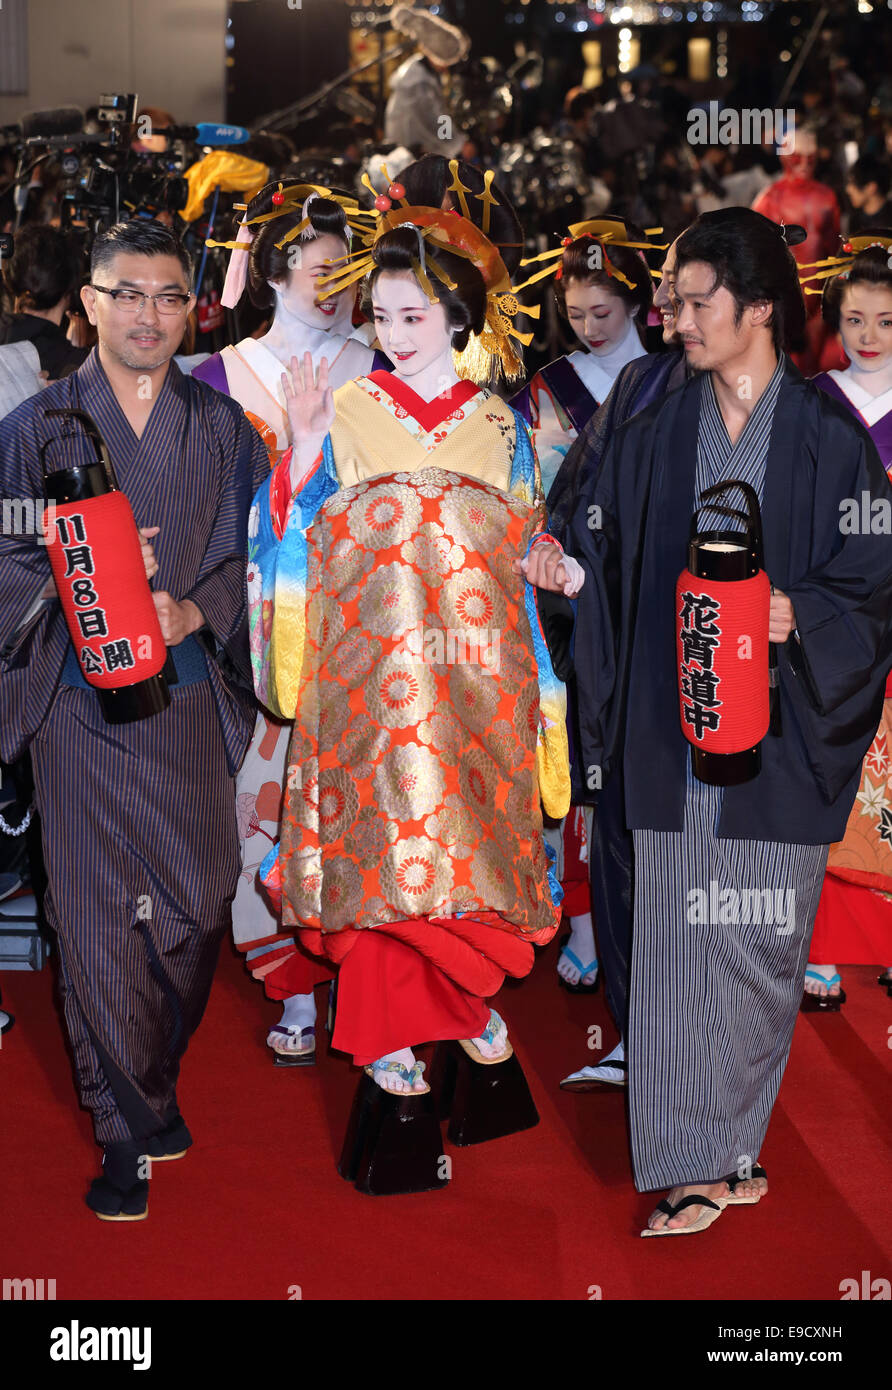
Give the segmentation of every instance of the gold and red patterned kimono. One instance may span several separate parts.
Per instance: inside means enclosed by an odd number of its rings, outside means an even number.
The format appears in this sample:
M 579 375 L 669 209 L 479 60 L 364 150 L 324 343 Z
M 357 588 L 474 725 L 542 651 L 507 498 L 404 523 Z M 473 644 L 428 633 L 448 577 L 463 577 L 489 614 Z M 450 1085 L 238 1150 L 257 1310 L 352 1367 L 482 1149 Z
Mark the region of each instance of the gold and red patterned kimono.
M 539 798 L 550 816 L 567 812 L 569 786 L 563 688 L 554 675 L 538 621 L 534 589 L 512 570 L 545 525 L 536 460 L 524 420 L 494 394 L 465 381 L 427 404 L 391 372 L 375 372 L 335 391 L 336 418 L 313 471 L 292 498 L 287 454 L 254 500 L 249 577 L 255 679 L 260 700 L 295 723 L 288 763 L 280 844 L 260 869 L 269 891 L 281 891 L 283 927 L 296 929 L 304 948 L 340 965 L 334 1045 L 363 1064 L 395 1049 L 426 1041 L 479 1035 L 489 1018 L 488 999 L 508 976 L 524 976 L 533 965 L 533 944 L 548 942 L 558 926 L 560 890 L 549 875 Z

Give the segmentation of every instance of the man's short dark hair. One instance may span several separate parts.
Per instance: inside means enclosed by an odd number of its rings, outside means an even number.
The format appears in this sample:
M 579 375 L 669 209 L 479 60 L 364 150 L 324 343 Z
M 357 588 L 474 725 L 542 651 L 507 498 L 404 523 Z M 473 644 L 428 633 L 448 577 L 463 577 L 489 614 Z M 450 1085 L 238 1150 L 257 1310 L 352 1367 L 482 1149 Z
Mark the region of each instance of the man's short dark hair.
M 94 239 L 91 257 L 91 278 L 95 278 L 96 272 L 109 264 L 118 253 L 139 254 L 151 256 L 167 255 L 179 259 L 187 285 L 191 289 L 193 268 L 191 257 L 173 231 L 160 222 L 137 219 L 116 224 Z
M 743 207 L 730 207 L 701 214 L 679 239 L 676 248 L 676 278 L 684 265 L 697 261 L 710 265 L 715 275 L 713 290 L 724 286 L 735 301 L 735 323 L 740 324 L 744 307 L 766 300 L 773 305 L 770 324 L 775 351 L 797 349 L 802 340 L 805 324 L 805 310 L 795 261 L 786 243 L 780 226 L 757 212 Z

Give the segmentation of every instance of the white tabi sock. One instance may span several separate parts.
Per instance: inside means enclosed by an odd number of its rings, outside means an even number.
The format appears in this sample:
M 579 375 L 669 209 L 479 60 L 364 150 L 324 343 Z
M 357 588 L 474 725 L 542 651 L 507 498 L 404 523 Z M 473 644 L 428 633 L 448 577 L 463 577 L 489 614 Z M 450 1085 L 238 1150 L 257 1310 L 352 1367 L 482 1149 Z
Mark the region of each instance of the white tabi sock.
M 598 1066 L 606 1066 L 612 1063 L 625 1061 L 624 1042 L 621 1038 L 616 1046 L 605 1056 L 599 1061 Z
M 316 1006 L 313 991 L 309 993 L 294 995 L 282 1001 L 283 1011 L 280 1026 L 286 1027 L 297 1032 L 304 1028 L 311 1027 L 315 1024 L 316 1016 Z

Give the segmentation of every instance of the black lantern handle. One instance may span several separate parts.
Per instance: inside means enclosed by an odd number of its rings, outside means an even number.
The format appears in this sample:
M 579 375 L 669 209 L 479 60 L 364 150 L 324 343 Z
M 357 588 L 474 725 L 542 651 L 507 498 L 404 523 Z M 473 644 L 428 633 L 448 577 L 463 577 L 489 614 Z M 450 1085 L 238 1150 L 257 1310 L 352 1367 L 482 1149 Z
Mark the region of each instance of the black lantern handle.
M 701 493 L 701 500 L 692 517 L 690 540 L 694 539 L 697 533 L 697 519 L 701 510 L 708 510 L 737 519 L 745 523 L 756 562 L 760 569 L 764 569 L 764 557 L 762 523 L 758 497 L 752 486 L 743 480 L 727 479 L 708 488 Z M 733 488 L 739 489 L 743 493 L 747 511 L 745 512 L 723 505 L 710 505 L 709 499 L 717 498 Z
M 96 455 L 95 461 L 102 465 L 110 491 L 119 490 L 107 446 L 95 422 L 87 412 L 77 408 L 69 407 L 65 408 L 46 409 L 43 413 L 45 417 L 66 417 L 78 419 L 92 444 Z M 48 477 L 45 465 L 45 453 L 50 445 L 65 436 L 53 436 L 42 444 L 39 451 L 40 464 L 44 477 Z

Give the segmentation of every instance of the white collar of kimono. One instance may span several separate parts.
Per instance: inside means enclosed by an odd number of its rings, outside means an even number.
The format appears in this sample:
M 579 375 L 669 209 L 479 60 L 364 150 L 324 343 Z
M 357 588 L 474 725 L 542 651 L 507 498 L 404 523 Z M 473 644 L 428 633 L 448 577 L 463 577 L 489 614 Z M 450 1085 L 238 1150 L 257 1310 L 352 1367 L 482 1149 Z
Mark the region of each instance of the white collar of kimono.
M 302 330 L 299 338 L 295 338 L 293 352 L 301 361 L 308 350 L 311 354 L 314 368 L 318 368 L 321 357 L 326 356 L 330 367 L 347 342 L 354 339 L 367 349 L 369 345 L 362 331 L 362 325 L 348 334 L 334 329 L 319 329 L 300 321 Z M 238 342 L 238 350 L 272 395 L 281 401 L 281 374 L 291 363 L 286 364 L 266 346 L 264 339 L 247 338 Z
M 873 426 L 885 417 L 892 409 L 892 364 L 881 372 L 888 385 L 877 395 L 869 392 L 862 383 L 866 373 L 860 372 L 851 366 L 844 370 L 831 370 L 828 374 L 857 409 L 868 426 Z
M 625 335 L 608 353 L 594 354 L 585 349 L 580 349 L 568 355 L 568 360 L 583 383 L 599 404 L 606 399 L 620 370 L 629 362 L 647 354 L 638 335 L 635 318 L 629 318 Z

